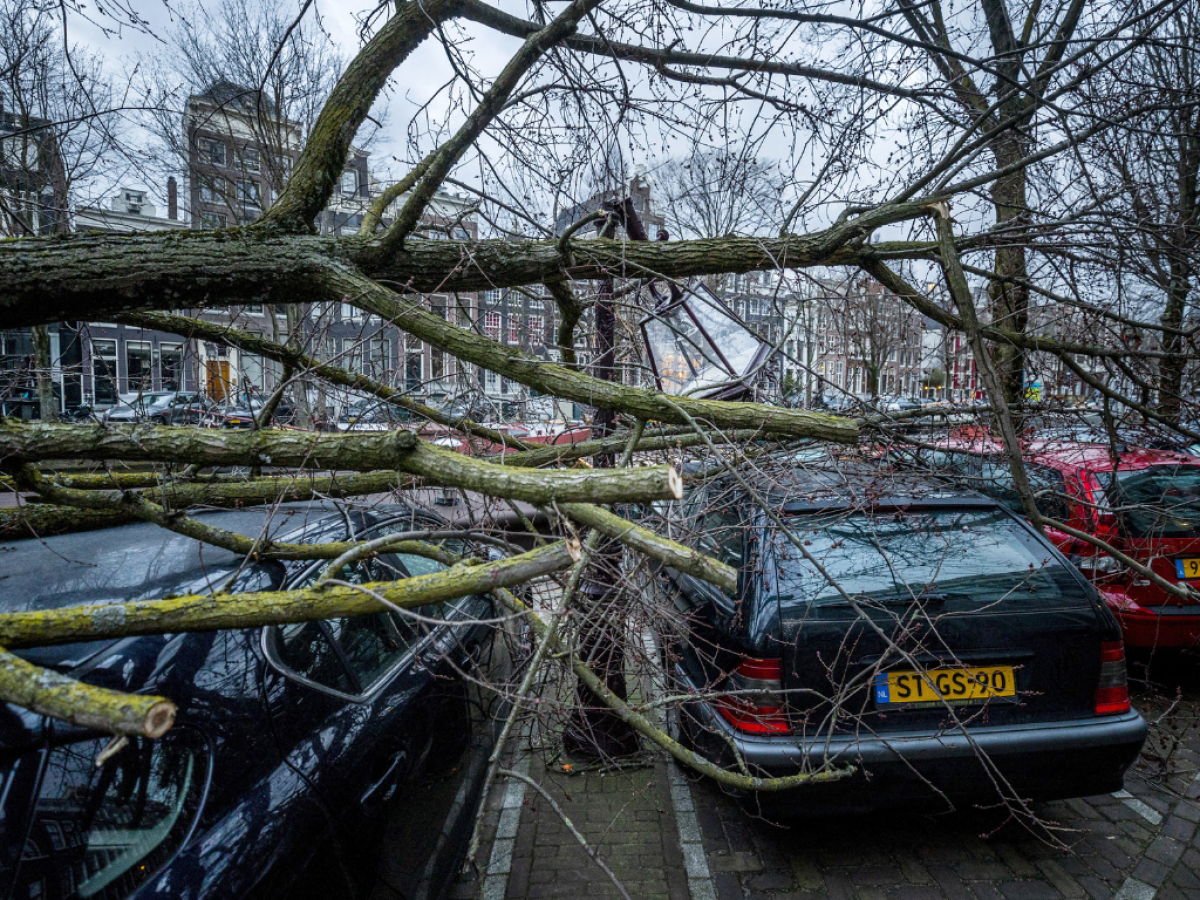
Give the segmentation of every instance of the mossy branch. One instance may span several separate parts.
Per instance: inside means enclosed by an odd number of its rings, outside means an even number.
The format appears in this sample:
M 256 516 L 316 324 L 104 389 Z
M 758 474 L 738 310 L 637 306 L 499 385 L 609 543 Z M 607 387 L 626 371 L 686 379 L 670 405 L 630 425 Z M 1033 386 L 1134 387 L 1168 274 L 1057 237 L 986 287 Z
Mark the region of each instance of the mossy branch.
M 455 0 L 423 0 L 419 2 L 397 3 L 395 13 L 355 56 L 339 80 L 319 113 L 303 151 L 282 193 L 271 207 L 254 225 L 255 229 L 294 232 L 311 231 L 316 218 L 328 203 L 344 166 L 350 145 L 390 75 L 433 30 L 439 22 L 451 16 L 459 8 Z
M 758 429 L 763 432 L 852 444 L 858 440 L 858 427 L 853 420 L 804 410 L 795 410 L 763 404 L 667 397 L 654 390 L 632 387 L 595 378 L 561 365 L 547 363 L 531 357 L 518 350 L 459 327 L 426 311 L 411 301 L 363 277 L 346 273 L 336 277 L 337 292 L 358 306 L 389 321 L 455 357 L 491 370 L 544 393 L 585 404 L 624 412 L 638 419 L 682 425 L 690 424 L 680 409 L 687 411 L 693 419 L 711 423 L 722 429 Z
M 0 700 L 58 720 L 115 734 L 159 738 L 174 724 L 176 706 L 164 697 L 128 694 L 86 684 L 55 672 L 31 664 L 0 647 Z
M 713 584 L 732 595 L 736 591 L 737 571 L 732 567 L 638 525 L 597 506 L 585 504 L 559 504 L 558 508 L 565 515 L 677 570 Z
M 238 594 L 190 595 L 153 600 L 0 614 L 0 645 L 13 648 L 59 644 L 140 635 L 250 628 L 380 612 L 386 606 L 357 588 L 332 586 L 318 588 Z M 476 565 L 457 565 L 444 571 L 392 582 L 370 583 L 362 587 L 383 597 L 391 606 L 410 609 L 515 585 L 568 568 L 579 557 L 579 544 L 573 541 L 559 541 L 544 547 L 499 561 Z
M 19 423 L 0 421 L 0 456 L 8 465 L 60 458 L 193 463 L 208 466 L 270 466 L 363 470 L 390 469 L 424 477 L 426 482 L 536 504 L 558 502 L 624 503 L 679 498 L 683 482 L 669 465 L 608 471 L 596 470 L 542 471 L 490 463 L 429 444 L 406 431 L 371 434 L 323 434 L 285 430 L 235 431 L 142 425 L 111 427 Z

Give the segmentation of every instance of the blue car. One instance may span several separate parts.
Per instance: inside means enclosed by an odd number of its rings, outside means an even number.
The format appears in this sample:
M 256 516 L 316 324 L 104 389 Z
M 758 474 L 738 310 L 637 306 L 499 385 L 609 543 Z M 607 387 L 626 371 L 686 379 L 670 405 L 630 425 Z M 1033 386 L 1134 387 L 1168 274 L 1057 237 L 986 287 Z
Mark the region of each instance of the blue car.
M 0 705 L 0 897 L 27 900 L 82 898 L 364 897 L 383 883 L 391 896 L 438 898 L 450 884 L 469 835 L 501 701 L 478 682 L 501 682 L 513 676 L 513 634 L 480 621 L 495 617 L 490 599 L 470 597 L 418 611 L 433 623 L 391 612 L 278 627 L 132 638 L 23 650 L 25 659 L 96 685 L 168 696 L 179 706 L 176 724 L 161 740 L 135 739 L 104 757 L 111 737 L 67 725 L 15 707 Z M 294 588 L 313 582 L 326 562 L 253 562 L 145 524 L 13 544 L 0 553 L 0 589 L 5 612 L 228 590 L 237 592 Z M 203 522 L 254 536 L 265 532 L 289 541 L 316 542 L 446 527 L 433 513 L 397 506 L 344 516 L 328 507 L 307 505 L 202 515 Z M 425 574 L 441 567 L 425 557 L 386 553 L 343 570 L 341 580 L 362 583 Z

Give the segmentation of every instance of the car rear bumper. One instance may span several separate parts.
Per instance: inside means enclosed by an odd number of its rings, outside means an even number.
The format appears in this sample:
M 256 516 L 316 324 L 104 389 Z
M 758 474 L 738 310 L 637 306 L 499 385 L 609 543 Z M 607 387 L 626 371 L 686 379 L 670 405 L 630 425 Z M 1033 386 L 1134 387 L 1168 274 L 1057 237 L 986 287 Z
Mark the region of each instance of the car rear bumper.
M 1147 724 L 1135 710 L 1123 715 L 1010 726 L 971 727 L 968 731 L 901 733 L 880 737 L 850 736 L 802 738 L 795 735 L 764 737 L 739 733 L 707 703 L 697 702 L 686 706 L 685 725 L 689 742 L 705 755 L 734 771 L 738 767 L 731 748 L 736 746 L 751 773 L 771 778 L 815 770 L 827 761 L 834 766 L 855 766 L 855 773 L 839 781 L 804 786 L 774 799 L 765 793 L 758 798 L 776 811 L 815 809 L 857 811 L 912 804 L 946 805 L 946 800 L 996 803 L 1002 777 L 1006 796 L 1042 800 L 1094 795 L 1121 790 L 1125 771 L 1136 760 L 1148 732 Z
M 1142 606 L 1129 599 L 1124 593 L 1104 591 L 1105 599 L 1121 625 L 1125 643 L 1129 647 L 1160 648 L 1192 647 L 1200 644 L 1200 606 Z

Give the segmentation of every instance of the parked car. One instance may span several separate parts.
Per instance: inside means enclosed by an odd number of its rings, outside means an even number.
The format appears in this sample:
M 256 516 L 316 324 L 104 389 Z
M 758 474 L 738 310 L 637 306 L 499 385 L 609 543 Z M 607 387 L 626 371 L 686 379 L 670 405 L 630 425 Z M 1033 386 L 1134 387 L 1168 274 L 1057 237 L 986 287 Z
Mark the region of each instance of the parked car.
M 213 428 L 223 417 L 223 406 L 218 402 L 202 396 L 196 396 L 188 402 L 172 404 L 168 412 L 162 416 L 162 424 L 179 425 L 199 425 Z
M 345 406 L 337 421 L 337 431 L 385 431 L 397 429 L 404 423 L 413 420 L 414 416 L 406 410 L 374 398 Z
M 1101 539 L 1149 568 L 1170 583 L 1188 582 L 1200 588 L 1200 458 L 1185 453 L 1121 446 L 1114 461 L 1111 445 L 1038 440 L 1025 445 L 1026 466 L 1043 515 Z M 1046 535 L 1091 579 L 1123 627 L 1126 645 L 1140 647 L 1188 647 L 1200 644 L 1200 604 L 1179 599 L 1086 541 L 1051 527 Z M 1005 457 L 995 443 L 977 441 L 951 445 L 944 451 L 918 451 L 923 462 L 995 498 L 1019 514 L 1022 510 Z
M 265 400 L 256 397 L 248 399 L 244 398 L 227 406 L 218 414 L 217 423 L 219 427 L 234 429 L 250 429 L 255 427 L 255 422 L 265 405 Z M 295 409 L 285 401 L 281 401 L 276 408 L 271 424 L 275 426 L 292 424 L 295 420 Z
M 797 471 L 792 482 L 775 481 L 765 497 L 803 547 L 840 586 L 834 587 L 765 512 L 720 478 L 698 489 L 684 502 L 695 523 L 695 546 L 740 570 L 735 597 L 680 572 L 666 571 L 667 590 L 688 623 L 686 638 L 668 643 L 667 655 L 676 690 L 697 697 L 683 706 L 680 728 L 685 742 L 731 768 L 770 778 L 850 765 L 857 771 L 841 780 L 754 798 L 779 814 L 816 809 L 865 810 L 889 806 L 999 801 L 1000 796 L 1045 799 L 1118 791 L 1147 734 L 1146 722 L 1130 707 L 1120 627 L 1091 584 L 1039 533 L 991 498 L 876 467 L 843 464 Z
M 881 398 L 879 405 L 881 409 L 885 412 L 895 413 L 900 412 L 909 412 L 920 409 L 922 405 L 920 401 L 914 398 L 898 397 Z
M 199 400 L 200 395 L 194 392 L 164 391 L 157 391 L 131 395 L 127 401 L 111 408 L 103 414 L 103 422 L 129 424 L 136 422 L 151 421 L 163 424 L 169 423 L 173 409 L 178 406 L 185 406 Z
M 388 887 L 399 896 L 439 897 L 457 870 L 472 823 L 496 720 L 505 714 L 494 693 L 478 688 L 474 678 L 503 681 L 513 670 L 506 630 L 476 621 L 495 616 L 489 599 L 471 597 L 422 611 L 433 625 L 389 612 L 286 626 L 110 640 L 19 651 L 28 660 L 100 686 L 166 695 L 178 705 L 177 724 L 160 740 L 134 739 L 101 762 L 111 736 L 51 721 L 16 707 L 0 705 L 0 895 L 16 898 L 195 898 L 367 896 L 385 838 Z M 0 559 L 4 611 L 48 609 L 228 589 L 235 592 L 297 588 L 315 579 L 323 564 L 248 561 L 144 523 L 115 529 L 13 544 Z M 276 509 L 200 514 L 203 522 L 254 536 L 264 532 L 293 542 L 346 539 L 348 519 L 329 506 L 300 504 Z M 390 507 L 350 513 L 354 533 L 367 538 L 393 531 L 444 527 L 444 520 L 427 511 Z M 423 557 L 387 553 L 342 570 L 341 579 L 358 583 L 429 573 L 441 566 Z

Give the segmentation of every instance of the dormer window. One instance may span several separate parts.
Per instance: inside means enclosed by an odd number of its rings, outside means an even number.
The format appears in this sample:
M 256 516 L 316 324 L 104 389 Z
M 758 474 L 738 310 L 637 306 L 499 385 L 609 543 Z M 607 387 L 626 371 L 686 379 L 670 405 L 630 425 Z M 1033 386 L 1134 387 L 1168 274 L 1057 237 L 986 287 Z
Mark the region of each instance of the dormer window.
M 140 214 L 144 203 L 144 194 L 140 192 L 125 191 L 124 198 L 127 212 L 134 214 Z
M 341 192 L 345 195 L 352 196 L 358 194 L 358 173 L 353 169 L 348 169 L 341 175 Z

